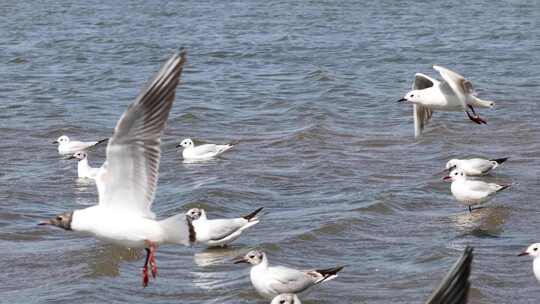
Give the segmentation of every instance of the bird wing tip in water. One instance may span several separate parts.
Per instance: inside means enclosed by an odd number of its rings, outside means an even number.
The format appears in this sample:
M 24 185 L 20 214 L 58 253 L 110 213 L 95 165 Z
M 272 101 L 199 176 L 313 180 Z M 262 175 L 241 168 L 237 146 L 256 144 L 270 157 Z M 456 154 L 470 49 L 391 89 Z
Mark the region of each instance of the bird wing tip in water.
M 468 294 L 470 287 L 469 279 L 473 257 L 473 248 L 468 246 L 467 246 L 459 259 L 453 266 L 436 289 L 425 303 L 428 304 L 466 304 L 468 300 Z

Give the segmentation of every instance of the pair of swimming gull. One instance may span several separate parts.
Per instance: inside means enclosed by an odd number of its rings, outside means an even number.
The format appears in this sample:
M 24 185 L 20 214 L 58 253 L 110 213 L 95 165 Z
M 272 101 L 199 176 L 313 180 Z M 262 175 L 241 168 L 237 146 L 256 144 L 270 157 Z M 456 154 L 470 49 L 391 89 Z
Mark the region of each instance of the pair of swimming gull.
M 501 185 L 494 183 L 489 183 L 478 180 L 472 180 L 467 177 L 472 176 L 477 176 L 486 175 L 508 159 L 504 158 L 490 160 L 478 158 L 472 159 L 453 159 L 447 162 L 445 171 L 449 171 L 449 175 L 444 177 L 444 180 L 452 182 L 451 187 L 451 191 L 454 197 L 461 203 L 467 206 L 470 212 L 472 212 L 472 207 L 476 205 L 482 204 L 492 199 L 495 195 L 511 186 L 512 185 Z

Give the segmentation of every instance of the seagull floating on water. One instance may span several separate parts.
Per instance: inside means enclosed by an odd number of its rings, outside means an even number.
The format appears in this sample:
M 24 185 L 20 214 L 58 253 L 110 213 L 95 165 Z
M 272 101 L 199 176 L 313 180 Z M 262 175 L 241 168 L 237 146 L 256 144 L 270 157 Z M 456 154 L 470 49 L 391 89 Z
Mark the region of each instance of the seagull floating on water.
M 228 219 L 208 219 L 204 209 L 196 208 L 190 209 L 186 214 L 190 219 L 194 229 L 196 242 L 203 243 L 212 247 L 219 246 L 223 247 L 240 237 L 240 236 L 244 230 L 259 223 L 258 213 L 264 208 L 261 207 L 249 214 L 240 218 Z
M 270 304 L 302 304 L 300 300 L 297 296 L 296 294 L 280 294 L 273 299 Z
M 535 277 L 540 283 L 540 243 L 534 243 L 529 246 L 526 250 L 518 255 L 519 256 L 529 256 L 533 257 L 533 272 L 535 276 Z
M 483 100 L 477 97 L 471 82 L 459 74 L 443 67 L 434 65 L 433 68 L 439 72 L 444 81 L 439 81 L 432 78 L 421 73 L 416 74 L 412 87 L 412 91 L 408 92 L 399 102 L 406 101 L 413 103 L 415 137 L 420 136 L 424 127 L 428 123 L 432 116 L 433 111 L 464 111 L 471 120 L 479 124 L 486 124 L 486 121 L 476 114 L 474 107 L 492 108 L 495 102 Z M 468 113 L 470 109 L 472 113 Z
M 494 197 L 496 193 L 500 192 L 511 186 L 509 185 L 501 185 L 494 183 L 488 183 L 476 180 L 468 180 L 464 171 L 457 169 L 450 172 L 449 176 L 444 177 L 443 180 L 452 180 L 451 191 L 454 197 L 461 203 L 468 206 L 470 212 L 472 212 L 472 206 L 484 203 L 488 201 Z
M 336 278 L 338 272 L 342 270 L 344 266 L 320 270 L 299 270 L 282 266 L 269 266 L 267 257 L 264 252 L 257 250 L 252 250 L 242 257 L 237 258 L 234 263 L 247 263 L 252 265 L 250 273 L 251 282 L 258 293 L 264 298 L 271 299 L 280 294 L 285 293 L 300 293 L 312 287 Z
M 91 207 L 64 213 L 39 224 L 56 226 L 68 230 L 78 231 L 90 234 L 101 240 L 132 248 L 144 248 L 147 254 L 142 273 L 143 287 L 148 285 L 148 266 L 150 266 L 152 275 L 155 279 L 157 271 L 155 252 L 158 245 L 168 243 L 190 245 L 193 241 L 193 228 L 184 214 L 180 214 L 158 221 L 150 208 L 155 196 L 161 151 L 160 147 L 161 137 L 175 97 L 175 93 L 185 61 L 185 51 L 181 51 L 170 58 L 120 118 L 106 149 L 106 161 L 97 174 L 97 181 L 99 196 L 99 203 Z
M 446 170 L 451 171 L 455 169 L 459 169 L 465 172 L 466 175 L 471 176 L 478 176 L 487 174 L 496 168 L 507 160 L 508 158 L 491 159 L 491 160 L 479 158 L 473 158 L 469 159 L 452 159 L 446 163 Z
M 230 149 L 235 145 L 231 144 L 226 144 L 222 145 L 212 144 L 206 144 L 195 146 L 193 142 L 190 138 L 182 140 L 182 142 L 176 148 L 182 147 L 184 148 L 182 154 L 184 160 L 207 160 L 221 154 Z
M 82 151 L 107 141 L 108 138 L 97 141 L 86 142 L 78 141 L 72 141 L 67 135 L 61 135 L 57 140 L 53 141 L 53 144 L 58 144 L 58 150 L 59 154 L 63 155 L 68 154 L 72 154 L 77 152 Z
M 100 169 L 101 168 L 95 168 L 91 167 L 88 163 L 87 153 L 83 152 L 84 151 L 79 151 L 74 154 L 67 159 L 77 159 L 78 161 L 78 165 L 77 169 L 79 178 L 84 178 L 95 179 Z

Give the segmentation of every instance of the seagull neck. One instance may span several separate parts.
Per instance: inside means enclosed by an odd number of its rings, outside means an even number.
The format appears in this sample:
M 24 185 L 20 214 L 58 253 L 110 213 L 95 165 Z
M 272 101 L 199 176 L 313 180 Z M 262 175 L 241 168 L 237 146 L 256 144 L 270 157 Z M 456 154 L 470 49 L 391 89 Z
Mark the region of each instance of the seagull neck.
M 533 270 L 536 278 L 540 281 L 540 257 L 535 257 L 533 261 Z
M 259 269 L 267 269 L 269 265 L 268 266 L 268 261 L 266 255 L 264 255 L 261 262 L 258 264 L 254 266 L 254 268 Z
M 89 168 L 87 157 L 83 159 L 78 161 L 78 172 L 80 176 L 83 172 L 88 170 Z

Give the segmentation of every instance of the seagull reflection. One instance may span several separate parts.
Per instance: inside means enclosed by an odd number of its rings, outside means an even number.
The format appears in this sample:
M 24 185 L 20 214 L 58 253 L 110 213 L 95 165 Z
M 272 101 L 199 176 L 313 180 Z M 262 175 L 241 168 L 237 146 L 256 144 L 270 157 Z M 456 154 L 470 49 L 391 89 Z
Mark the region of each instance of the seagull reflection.
M 454 222 L 457 228 L 462 231 L 464 235 L 472 234 L 481 237 L 498 237 L 502 231 L 502 224 L 504 223 L 510 212 L 509 208 L 502 206 L 478 207 L 474 209 L 472 213 L 464 212 L 456 215 L 451 218 Z
M 123 261 L 136 261 L 142 258 L 144 254 L 142 250 L 134 249 L 130 249 L 123 247 L 112 245 L 105 245 L 95 251 L 88 253 L 88 267 L 90 271 L 88 276 L 92 278 L 105 277 L 115 277 L 119 275 L 119 264 Z

